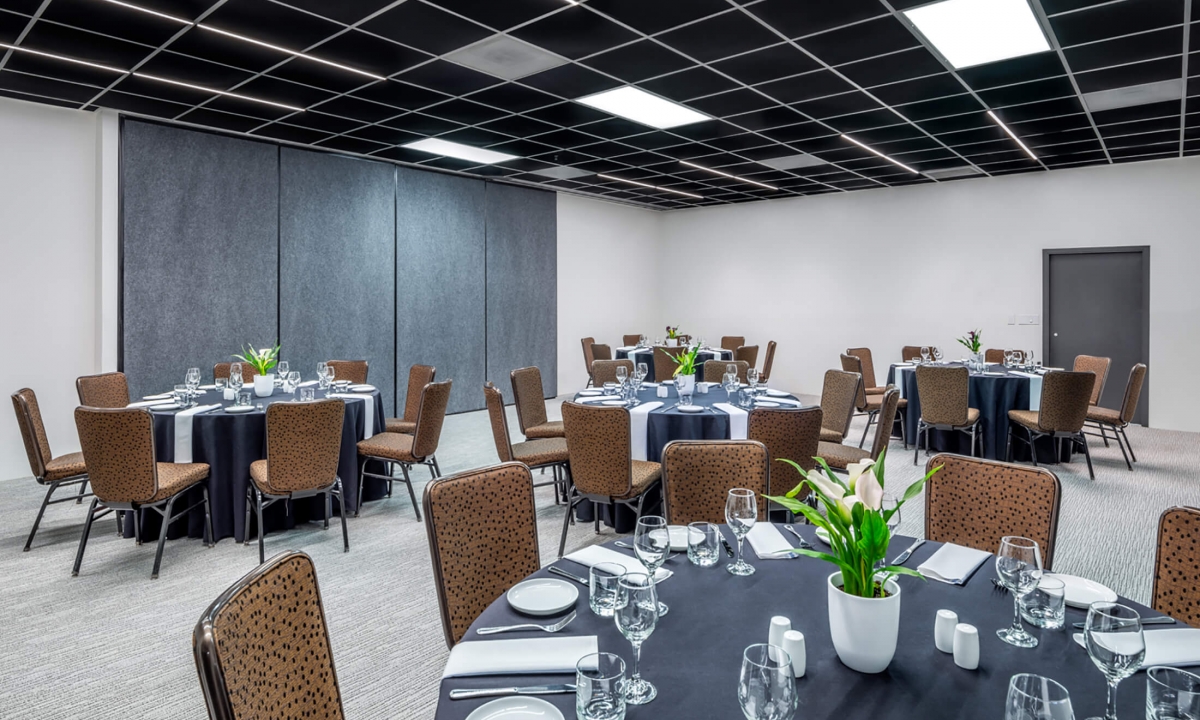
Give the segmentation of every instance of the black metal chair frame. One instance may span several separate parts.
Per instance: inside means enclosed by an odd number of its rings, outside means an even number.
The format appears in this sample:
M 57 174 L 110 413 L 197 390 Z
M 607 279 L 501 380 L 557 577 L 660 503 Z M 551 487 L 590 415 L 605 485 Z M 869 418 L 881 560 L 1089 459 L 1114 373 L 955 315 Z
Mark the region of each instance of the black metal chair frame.
M 879 410 L 869 410 L 871 411 L 858 410 L 851 417 L 858 417 L 867 416 L 867 422 L 865 427 L 858 447 L 862 449 L 871 426 L 877 422 Z M 900 421 L 902 438 L 904 450 L 907 450 L 906 415 L 899 406 L 895 417 Z M 863 385 L 864 381 L 860 373 L 859 378 L 860 387 Z
M 1095 475 L 1088 445 L 1083 430 L 1074 433 L 1062 431 L 1050 433 L 1032 430 L 1024 425 L 1020 425 L 1026 432 L 1027 437 L 1023 438 L 1013 434 L 1013 424 L 1010 420 L 1008 432 L 1008 437 L 1006 453 L 1006 461 L 1011 462 L 1012 454 L 1012 447 L 1014 438 L 1026 443 L 1029 447 L 1032 463 L 1035 467 L 1039 466 L 1036 455 L 1035 441 L 1042 437 L 1051 437 L 1055 439 L 1055 448 L 1058 458 L 1062 458 L 1062 443 L 1064 439 L 1070 440 L 1077 445 L 1082 446 L 1087 463 L 1090 478 L 1095 481 Z
M 366 455 L 360 455 L 359 484 L 359 502 L 355 514 L 356 518 L 361 508 L 363 490 L 366 476 L 387 481 L 388 485 L 386 497 L 392 497 L 393 484 L 395 477 L 395 466 L 400 466 L 404 481 L 410 494 L 417 520 L 421 521 L 420 507 L 415 496 L 414 488 L 409 472 L 414 465 L 421 465 L 429 467 L 432 480 L 442 476 L 434 454 L 420 461 L 407 462 L 381 457 Z M 366 463 L 371 460 L 376 460 L 387 464 L 388 475 L 383 475 L 366 471 Z
M 277 502 L 314 497 L 320 495 L 325 495 L 325 506 L 324 529 L 329 529 L 329 520 L 332 514 L 332 498 L 336 495 L 339 505 L 339 515 L 341 522 L 345 553 L 349 551 L 349 546 L 344 499 L 340 477 L 335 476 L 334 482 L 325 487 L 276 495 L 263 492 L 252 480 L 247 486 L 244 545 L 249 545 L 251 513 L 255 509 L 258 525 L 258 547 L 260 564 L 265 561 L 263 510 Z
M 29 551 L 46 509 L 50 505 L 73 501 L 77 504 L 81 504 L 83 499 L 87 497 L 94 497 L 91 493 L 86 493 L 89 476 L 85 473 L 48 483 L 42 478 L 34 478 L 41 485 L 49 485 L 23 549 L 24 553 Z M 79 491 L 77 495 L 52 500 L 52 495 L 61 487 L 71 486 L 79 483 Z M 118 533 L 122 530 L 118 524 Z
M 608 506 L 611 514 L 615 514 L 615 509 L 618 504 L 633 508 L 636 514 L 635 521 L 641 518 L 645 499 L 657 485 L 661 496 L 664 492 L 661 477 L 635 498 L 619 499 L 609 496 L 580 492 L 571 481 L 570 486 L 570 494 L 566 503 L 566 511 L 560 543 L 558 558 L 563 557 L 569 524 L 573 524 L 575 506 L 588 499 L 595 504 L 604 504 Z M 595 531 L 599 534 L 599 506 L 593 508 Z M 661 497 L 661 501 L 665 504 L 665 497 Z
M 116 511 L 119 517 L 121 512 L 132 512 L 136 545 L 142 545 L 139 511 L 147 509 L 157 511 L 162 517 L 162 521 L 151 579 L 158 579 L 166 537 L 170 524 L 186 515 L 193 509 L 203 504 L 205 512 L 204 543 L 207 548 L 215 545 L 207 484 L 200 482 L 203 499 L 176 514 L 172 514 L 173 506 L 178 498 L 197 485 L 190 486 L 165 499 L 152 503 L 117 502 L 113 503 L 104 502 L 102 511 L 97 514 L 97 508 L 101 503 L 100 498 L 94 497 L 86 519 L 71 576 L 78 576 L 93 521 L 110 513 Z M 118 521 L 118 534 L 121 529 Z
M 1110 447 L 1106 428 L 1112 428 L 1113 436 L 1121 450 L 1129 470 L 1133 471 L 1133 464 L 1138 461 L 1125 431 L 1128 422 L 1120 425 L 1091 420 L 1087 420 L 1084 427 L 1098 429 L 1100 433 L 1093 433 L 1082 431 L 1082 434 L 1102 438 L 1105 447 Z
M 977 447 L 979 438 L 978 432 L 983 422 L 982 415 L 975 422 L 969 425 L 958 426 L 946 424 L 927 424 L 923 418 L 919 418 L 916 439 L 914 446 L 914 459 L 913 464 L 917 466 L 921 442 L 921 436 L 924 431 L 925 438 L 925 449 L 926 457 L 929 457 L 929 430 L 959 431 L 971 436 L 971 457 L 977 457 L 978 451 Z

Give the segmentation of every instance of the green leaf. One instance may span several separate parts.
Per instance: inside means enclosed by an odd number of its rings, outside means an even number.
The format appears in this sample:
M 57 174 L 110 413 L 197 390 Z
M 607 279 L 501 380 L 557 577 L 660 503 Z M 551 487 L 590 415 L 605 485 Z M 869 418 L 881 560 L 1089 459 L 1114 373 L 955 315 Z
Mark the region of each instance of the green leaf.
M 925 576 L 915 570 L 902 566 L 886 566 L 883 571 L 896 575 L 903 575 L 921 578 L 922 580 L 926 580 Z

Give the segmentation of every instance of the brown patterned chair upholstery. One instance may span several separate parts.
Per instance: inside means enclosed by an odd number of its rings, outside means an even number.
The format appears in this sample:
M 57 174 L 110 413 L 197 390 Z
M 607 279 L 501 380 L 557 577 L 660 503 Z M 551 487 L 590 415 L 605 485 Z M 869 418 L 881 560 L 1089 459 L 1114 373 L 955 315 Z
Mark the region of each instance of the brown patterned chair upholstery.
M 328 530 L 332 507 L 332 499 L 337 497 L 344 541 L 344 552 L 348 552 L 349 548 L 343 487 L 338 472 L 345 408 L 344 400 L 334 398 L 307 403 L 275 403 L 268 406 L 266 413 L 266 434 L 267 458 L 253 462 L 250 467 L 251 482 L 247 486 L 245 529 L 245 544 L 249 543 L 252 508 L 256 514 L 258 529 L 258 544 L 260 563 L 265 561 L 263 509 L 277 502 L 319 496 L 325 497 L 325 512 L 324 527 Z
M 549 483 L 535 483 L 533 487 L 539 487 L 549 484 L 554 484 L 556 504 L 566 494 L 567 474 L 569 459 L 565 437 L 554 437 L 536 438 L 512 445 L 509 432 L 502 394 L 490 381 L 484 385 L 485 400 L 500 463 L 521 462 L 534 469 L 551 468 L 553 473 L 553 480 Z
M 773 494 L 783 494 L 792 490 L 801 482 L 801 476 L 790 464 L 779 462 L 779 458 L 791 459 L 807 471 L 816 468 L 815 457 L 818 453 L 823 417 L 822 408 L 813 407 L 800 409 L 755 408 L 749 412 L 747 437 L 762 443 L 767 449 L 769 456 L 769 485 L 774 488 Z M 803 499 L 809 493 L 806 486 L 796 498 Z
M 419 412 L 422 391 L 426 385 L 433 382 L 436 374 L 436 368 L 426 365 L 414 365 L 410 368 L 403 418 L 386 418 L 385 423 L 385 431 L 412 435 L 415 431 L 417 416 Z
M 369 367 L 367 360 L 330 360 L 326 362 L 326 366 L 334 368 L 335 373 L 334 378 L 339 381 L 348 381 L 353 384 L 363 384 L 367 383 Z
M 969 407 L 969 370 L 963 366 L 919 365 L 915 369 L 918 392 L 921 402 L 921 416 L 918 423 L 913 464 L 917 465 L 922 433 L 925 437 L 926 453 L 928 454 L 930 430 L 958 431 L 971 435 L 971 456 L 976 454 L 980 417 L 979 409 Z
M 568 527 L 575 507 L 584 500 L 609 505 L 615 512 L 615 505 L 620 504 L 636 509 L 636 515 L 640 518 L 646 494 L 661 483 L 661 467 L 659 463 L 631 459 L 631 430 L 628 410 L 623 407 L 602 406 L 598 407 L 566 401 L 562 406 L 572 481 L 571 494 L 568 500 L 559 550 L 559 558 L 564 554 Z M 596 531 L 599 532 L 599 512 L 595 512 Z
M 36 396 L 32 389 L 24 388 L 12 394 L 11 398 L 32 474 L 37 484 L 48 487 L 23 550 L 28 553 L 47 505 L 73 501 L 79 505 L 84 497 L 90 497 L 86 493 L 88 482 L 87 470 L 82 453 L 76 452 L 56 457 L 52 455 Z M 78 493 L 70 497 L 52 499 L 53 494 L 61 487 L 72 487 L 78 485 Z
M 151 579 L 158 577 L 167 531 L 171 523 L 186 516 L 193 508 L 203 505 L 205 514 L 204 541 L 210 548 L 213 535 L 207 483 L 209 465 L 202 463 L 181 464 L 157 462 L 155 454 L 153 418 L 145 408 L 116 409 L 112 408 L 77 407 L 75 411 L 75 421 L 94 496 L 84 526 L 71 576 L 78 575 L 93 521 L 113 511 L 132 512 L 136 542 L 141 545 L 140 512 L 153 509 L 163 517 Z M 172 514 L 175 501 L 196 486 L 200 487 L 203 499 L 176 514 Z
M 867 419 L 860 442 L 859 448 L 864 444 L 871 425 L 878 421 L 883 399 L 882 394 L 867 395 L 865 390 L 865 386 L 862 380 L 863 374 L 863 368 L 860 357 L 843 353 L 840 357 L 843 371 L 853 373 L 859 377 L 859 384 L 856 392 L 855 405 L 859 415 L 866 415 Z M 897 415 L 901 425 L 905 449 L 907 449 L 905 422 L 906 413 L 899 411 L 907 408 L 907 400 L 899 397 L 897 414 L 893 418 Z M 888 386 L 885 391 L 892 386 Z
M 592 345 L 593 363 L 597 360 L 609 360 L 613 359 L 612 351 L 610 346 L 606 344 L 597 344 Z
M 1050 371 L 1043 378 L 1043 384 L 1040 411 L 1012 410 L 1008 411 L 1009 425 L 1006 459 L 1011 459 L 1013 438 L 1028 444 L 1033 464 L 1037 466 L 1037 456 L 1034 444 L 1039 437 L 1051 437 L 1055 442 L 1058 450 L 1057 457 L 1062 457 L 1061 447 L 1064 438 L 1082 447 L 1086 458 L 1090 478 L 1095 479 L 1089 448 L 1082 430 L 1085 422 L 1095 378 L 1092 372 Z M 1024 431 L 1024 438 L 1014 433 L 1014 427 L 1021 427 Z
M 626 347 L 632 347 L 637 345 L 641 340 L 641 334 L 623 334 L 623 345 Z
M 1079 355 L 1074 359 L 1073 372 L 1090 372 L 1094 374 L 1095 380 L 1090 396 L 1090 405 L 1096 405 L 1100 402 L 1111 366 L 1111 358 L 1084 355 Z
M 374 435 L 357 443 L 360 467 L 359 487 L 360 509 L 365 477 L 387 480 L 388 486 L 387 496 L 391 496 L 395 465 L 400 467 L 412 501 L 417 520 L 422 519 L 409 472 L 413 465 L 424 465 L 429 467 L 432 478 L 440 477 L 440 472 L 435 454 L 439 443 L 451 389 L 452 380 L 430 383 L 423 388 L 415 429 L 413 435 L 385 432 Z M 388 475 L 381 475 L 366 471 L 367 463 L 371 460 L 379 460 L 388 466 Z
M 768 381 L 771 373 L 777 343 L 773 340 L 768 342 L 766 354 L 762 371 L 760 373 L 760 380 L 764 383 Z
M 745 345 L 745 336 L 722 336 L 720 343 L 720 348 L 734 352 L 741 346 Z
M 850 464 L 870 459 L 878 460 L 881 453 L 886 449 L 891 436 L 891 427 L 889 423 L 881 422 L 876 424 L 876 432 L 871 450 L 869 452 L 862 449 L 838 443 L 820 442 L 818 446 L 818 456 L 823 457 L 832 469 L 845 469 Z M 890 386 L 881 399 L 880 411 L 884 417 L 895 417 L 900 399 L 898 392 Z
M 695 522 L 725 523 L 726 497 L 732 488 L 748 488 L 758 496 L 770 493 L 767 447 L 756 440 L 677 440 L 667 443 L 662 455 L 662 479 L 666 519 L 672 524 L 685 525 Z M 767 516 L 767 502 L 759 502 L 758 519 L 765 522 Z
M 860 377 L 855 373 L 830 369 L 825 373 L 821 398 L 821 406 L 823 417 L 820 438 L 822 442 L 835 443 L 840 444 L 845 438 L 855 411 L 856 399 L 860 384 Z
M 873 364 L 873 357 L 870 348 L 849 348 L 846 352 L 847 355 L 856 357 L 859 359 L 862 370 L 862 375 L 864 386 L 864 393 L 867 395 L 881 395 L 886 391 L 886 387 L 876 385 L 876 376 Z
M 1038 542 L 1045 570 L 1052 570 L 1062 490 L 1060 480 L 1052 473 L 1043 469 L 949 454 L 938 454 L 927 461 L 926 470 L 943 467 L 927 481 L 925 488 L 925 538 L 937 542 L 949 542 L 993 553 L 999 548 L 1001 538 L 1012 535 L 1030 538 Z
M 246 384 L 250 384 L 253 379 L 258 373 L 256 368 L 249 363 L 243 363 L 224 362 L 215 364 L 213 370 L 214 380 L 219 379 L 229 379 L 232 365 L 236 364 L 240 366 L 243 379 Z
M 563 438 L 564 434 L 561 420 L 549 422 L 545 405 L 545 397 L 540 370 L 532 366 L 511 371 L 510 377 L 520 430 L 526 439 L 553 438 Z
M 588 382 L 585 386 L 594 384 L 592 380 L 592 365 L 594 359 L 592 348 L 596 340 L 592 337 L 585 337 L 581 339 L 583 355 L 585 362 L 585 367 L 589 378 Z
M 654 380 L 658 382 L 671 382 L 678 365 L 677 357 L 688 349 L 684 347 L 655 346 L 652 351 L 654 371 Z
M 626 359 L 619 360 L 596 360 L 593 364 L 593 374 L 594 382 L 597 387 L 603 386 L 606 383 L 617 383 L 617 367 L 625 367 L 627 372 L 627 377 L 632 377 L 634 370 L 634 364 L 632 360 Z
M 344 715 L 322 599 L 313 561 L 306 553 L 289 550 L 260 565 L 221 594 L 202 615 L 193 632 L 194 657 L 210 720 L 236 720 L 250 717 L 259 720 L 291 720 L 298 717 L 313 720 L 341 720 Z
M 744 361 L 709 360 L 704 362 L 703 367 L 703 374 L 702 381 L 709 382 L 721 383 L 729 365 L 735 365 L 739 382 L 746 383 L 746 378 L 749 365 Z
M 909 362 L 922 359 L 921 352 L 921 346 L 902 346 L 902 362 Z M 929 348 L 932 353 L 934 346 L 924 346 Z
M 111 372 L 102 374 L 78 377 L 76 383 L 80 405 L 87 407 L 100 408 L 126 408 L 130 402 L 128 386 L 125 374 L 121 372 Z
M 750 346 L 739 346 L 734 352 L 734 361 L 738 360 L 747 362 L 748 366 L 752 368 L 756 367 L 759 346 L 754 345 Z
M 1005 349 L 987 349 L 984 354 L 986 363 L 991 364 L 1003 364 L 1005 356 Z M 1013 349 L 1008 350 L 1017 358 L 1017 362 L 1024 362 L 1025 354 L 1023 350 Z
M 529 468 L 518 461 L 464 472 L 432 481 L 425 488 L 423 500 L 427 521 L 426 526 L 442 624 L 447 645 L 452 648 L 462 639 L 469 627 L 488 606 L 513 586 L 541 568 L 532 479 Z M 481 523 L 478 508 L 487 506 L 487 521 Z
M 1093 405 L 1089 406 L 1085 424 L 1099 430 L 1106 447 L 1108 447 L 1107 429 L 1112 429 L 1114 438 L 1121 449 L 1129 470 L 1133 470 L 1131 461 L 1136 462 L 1137 460 L 1125 431 L 1135 414 L 1142 390 L 1147 370 L 1146 364 L 1138 363 L 1131 370 L 1121 407 L 1119 411 Z
M 1160 518 L 1156 556 L 1156 562 L 1151 607 L 1156 610 L 1194 627 L 1200 628 L 1200 509 L 1192 507 L 1173 507 L 1163 512 Z

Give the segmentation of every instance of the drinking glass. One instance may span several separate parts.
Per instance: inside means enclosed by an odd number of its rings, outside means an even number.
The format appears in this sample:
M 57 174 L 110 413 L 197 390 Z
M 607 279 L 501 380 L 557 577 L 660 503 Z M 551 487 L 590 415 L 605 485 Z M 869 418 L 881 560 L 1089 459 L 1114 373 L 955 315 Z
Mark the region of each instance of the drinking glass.
M 927 346 L 922 346 L 920 349 L 920 353 L 923 363 L 928 363 L 930 359 L 930 348 Z
M 1075 720 L 1068 691 L 1056 681 L 1034 674 L 1022 674 L 1011 676 L 1005 707 L 1005 720 Z
M 1147 669 L 1147 709 L 1146 720 L 1200 720 L 1200 676 L 1177 668 L 1158 666 Z
M 738 701 L 747 720 L 786 720 L 793 717 L 797 704 L 796 682 L 793 674 L 790 655 L 780 647 L 767 644 L 754 644 L 744 650 L 738 689 Z
M 1037 647 L 1038 640 L 1026 632 L 1021 624 L 1020 603 L 1021 598 L 1038 586 L 1042 573 L 1042 565 L 1039 546 L 1035 540 L 1017 536 L 1006 536 L 1002 538 L 995 563 L 998 579 L 1012 593 L 1014 600 L 1014 618 L 1011 628 L 998 630 L 997 635 L 1005 642 L 1018 647 L 1028 648 Z
M 738 405 L 744 409 L 749 409 L 753 407 L 754 396 L 753 391 L 749 388 L 741 388 L 738 392 Z
M 318 379 L 326 375 L 326 362 L 317 362 L 317 371 Z
M 635 555 L 649 571 L 651 579 L 665 561 L 671 550 L 670 536 L 666 519 L 660 516 L 643 516 L 637 520 L 634 539 Z M 668 614 L 669 608 L 665 603 L 658 601 L 658 616 L 662 617 Z
M 686 381 L 683 375 L 678 375 L 674 377 L 673 382 L 677 391 L 677 394 L 680 398 L 680 402 L 682 405 L 682 399 L 684 388 Z
M 173 394 L 173 402 L 182 408 L 188 406 L 189 389 L 187 385 L 184 384 L 174 385 L 172 396 Z
M 618 383 L 624 384 L 629 377 L 628 368 L 623 365 L 615 367 L 615 375 L 617 379 Z
M 232 363 L 230 367 L 229 386 L 236 391 L 240 391 L 244 384 L 241 367 L 240 363 Z
M 615 563 L 598 563 L 589 569 L 589 608 L 599 617 L 612 617 L 618 592 L 618 579 L 627 572 L 624 567 Z
M 639 336 L 638 347 L 645 347 L 647 342 L 647 337 L 643 334 Z
M 736 372 L 732 373 L 728 372 L 723 375 L 722 386 L 725 390 L 728 398 L 728 402 L 732 403 L 735 401 L 733 394 L 738 389 L 738 384 Z
M 297 371 L 290 371 L 287 376 L 287 380 L 291 393 L 294 394 L 301 380 L 301 374 Z
M 289 365 L 288 361 L 279 361 L 276 370 L 277 370 L 276 375 L 277 380 L 281 385 L 288 380 L 289 372 Z
M 733 374 L 736 378 L 737 372 L 737 364 L 726 364 L 726 374 Z
M 625 662 L 615 654 L 602 652 L 583 656 L 576 665 L 576 708 L 578 720 L 622 720 L 625 716 L 626 705 L 625 692 Z
M 1105 676 L 1108 687 L 1106 709 L 1103 719 L 1096 717 L 1088 720 L 1116 720 L 1116 696 L 1119 682 L 1139 670 L 1145 655 L 1145 644 L 1140 616 L 1133 608 L 1114 602 L 1097 602 L 1090 605 L 1085 625 L 1084 635 L 1086 648 L 1093 662 Z
M 747 371 L 747 384 L 752 388 L 757 386 L 759 375 L 758 371 L 754 368 L 749 368 Z
M 932 353 L 935 360 L 940 363 L 943 358 L 943 354 L 939 347 L 935 347 L 932 349 Z
M 315 399 L 315 389 L 310 386 L 308 387 L 303 387 L 299 389 L 300 393 L 300 402 L 313 402 Z
M 1065 585 L 1063 581 L 1050 575 L 1043 575 L 1037 587 L 1021 599 L 1021 613 L 1024 620 L 1038 627 L 1048 629 L 1057 629 L 1063 627 L 1065 620 Z
M 189 393 L 192 396 L 196 395 L 201 383 L 201 376 L 199 368 L 194 367 L 188 369 L 185 376 L 185 383 L 188 387 Z
M 743 554 L 744 538 L 755 524 L 757 517 L 757 506 L 756 497 L 753 491 L 744 488 L 729 489 L 725 510 L 726 521 L 735 535 L 737 542 L 737 558 L 735 563 L 725 567 L 732 574 L 740 576 L 747 576 L 755 573 L 755 568 L 744 561 Z
M 251 394 L 247 391 L 241 391 L 237 393 L 236 401 L 236 405 L 248 407 L 251 405 Z
M 614 609 L 615 624 L 620 632 L 631 644 L 633 652 L 633 665 L 632 674 L 625 686 L 626 703 L 637 705 L 648 703 L 656 697 L 657 691 L 653 684 L 641 678 L 639 668 L 641 646 L 652 634 L 658 622 L 658 605 L 654 581 L 646 573 L 627 573 L 618 580 L 618 594 Z
M 639 381 L 644 380 L 648 375 L 648 364 L 644 362 L 639 362 L 636 366 L 637 373 L 639 377 Z
M 325 372 L 330 384 L 336 381 L 336 369 L 334 366 L 326 365 Z
M 718 547 L 720 540 L 719 530 L 716 525 L 706 522 L 693 522 L 688 525 L 688 547 L 687 554 L 690 563 L 700 567 L 711 567 L 716 565 L 718 561 Z
M 215 389 L 219 392 L 217 393 L 222 393 L 226 386 L 227 386 L 228 380 L 227 378 L 215 378 L 214 381 Z
M 1034 350 L 1027 350 L 1025 356 L 1025 364 L 1028 366 L 1034 366 Z

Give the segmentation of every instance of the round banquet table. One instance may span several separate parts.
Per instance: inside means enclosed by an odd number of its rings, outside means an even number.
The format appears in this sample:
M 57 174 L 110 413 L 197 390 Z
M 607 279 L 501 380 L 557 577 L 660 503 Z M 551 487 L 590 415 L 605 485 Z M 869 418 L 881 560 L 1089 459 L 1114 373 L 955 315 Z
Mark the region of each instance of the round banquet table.
M 198 405 L 221 404 L 221 408 L 193 415 L 192 462 L 209 464 L 210 472 L 207 481 L 215 540 L 230 537 L 241 543 L 246 537 L 245 519 L 246 489 L 250 482 L 249 469 L 252 462 L 266 458 L 266 406 L 278 402 L 292 402 L 296 396 L 276 388 L 271 396 L 262 399 L 252 394 L 253 404 L 263 403 L 264 409 L 238 414 L 224 412 L 234 401 L 225 401 L 214 389 L 197 396 Z M 338 468 L 347 509 L 354 511 L 360 501 L 381 498 L 386 492 L 386 481 L 366 477 L 363 499 L 358 497 L 358 468 L 357 443 L 367 435 L 366 400 L 343 398 L 346 408 Z M 311 520 L 322 520 L 325 516 L 323 496 L 275 504 L 265 509 L 263 521 L 268 533 Z M 151 411 L 154 421 L 155 458 L 160 462 L 174 462 L 176 411 Z M 203 536 L 204 515 L 202 504 L 169 528 L 168 538 Z M 162 517 L 155 511 L 141 511 L 141 540 L 157 540 Z M 373 431 L 382 433 L 385 421 L 380 392 L 373 390 Z M 178 509 L 200 501 L 202 494 L 197 486 L 175 504 Z M 133 537 L 133 515 L 126 512 L 125 537 Z M 335 499 L 334 514 L 340 512 Z
M 1083 648 L 1073 643 L 1071 624 L 1085 619 L 1087 612 L 1067 607 L 1065 629 L 1046 630 L 1024 625 L 1040 642 L 1037 648 L 1022 649 L 1003 644 L 994 631 L 1012 624 L 1013 596 L 993 588 L 994 562 L 986 561 L 963 587 L 901 576 L 901 621 L 897 652 L 888 669 L 876 675 L 861 674 L 840 664 L 830 640 L 826 581 L 834 566 L 812 558 L 757 560 L 747 542 L 746 558 L 758 571 L 750 577 L 734 577 L 723 569 L 731 560 L 723 555 L 715 568 L 697 568 L 682 555 L 664 565 L 676 574 L 659 584 L 659 597 L 671 608 L 642 647 L 641 673 L 658 688 L 658 697 L 647 705 L 627 707 L 627 718 L 742 718 L 736 692 L 744 647 L 767 641 L 770 617 L 781 614 L 806 636 L 807 675 L 797 680 L 799 705 L 793 717 L 856 720 L 926 720 L 1003 717 L 1009 678 L 1016 673 L 1037 673 L 1057 680 L 1069 690 L 1076 719 L 1104 714 L 1106 682 Z M 454 688 L 488 688 L 575 682 L 572 674 L 541 674 L 444 678 L 440 687 L 436 720 L 461 720 L 490 698 L 450 700 L 447 693 Z M 980 632 L 980 665 L 976 671 L 963 670 L 933 645 L 933 630 L 937 609 L 951 609 Z M 631 664 L 631 648 L 610 619 L 599 618 L 588 609 L 587 588 L 578 585 L 577 619 L 556 635 L 597 636 L 599 651 L 615 653 Z M 502 595 L 473 622 L 463 641 L 551 637 L 540 631 L 518 631 L 488 638 L 477 636 L 474 628 L 533 622 L 554 622 L 555 618 L 530 618 L 514 612 Z M 1137 673 L 1120 684 L 1117 711 L 1126 720 L 1145 716 L 1145 673 Z M 566 718 L 575 718 L 573 693 L 540 696 L 560 709 Z M 929 541 L 916 550 L 905 566 L 916 568 L 941 546 Z M 891 558 L 909 546 L 913 538 L 894 537 L 886 557 Z M 587 568 L 566 559 L 554 563 L 571 573 L 586 576 Z M 819 549 L 828 549 L 815 538 L 813 526 L 797 525 L 798 530 Z M 1139 604 L 1122 599 L 1145 617 L 1161 615 Z M 543 568 L 529 577 L 558 578 Z M 730 543 L 736 542 L 731 531 L 720 528 Z M 610 550 L 631 554 L 610 544 Z
M 645 379 L 649 381 L 656 380 L 654 373 L 653 347 L 642 348 L 630 347 L 623 347 L 616 350 L 615 359 L 631 359 L 635 364 L 642 362 L 647 363 L 647 375 Z M 731 361 L 733 357 L 732 351 L 716 348 L 705 348 L 698 352 L 696 366 L 696 377 L 699 379 L 704 377 L 703 366 L 706 361 L 717 359 L 727 361 Z

